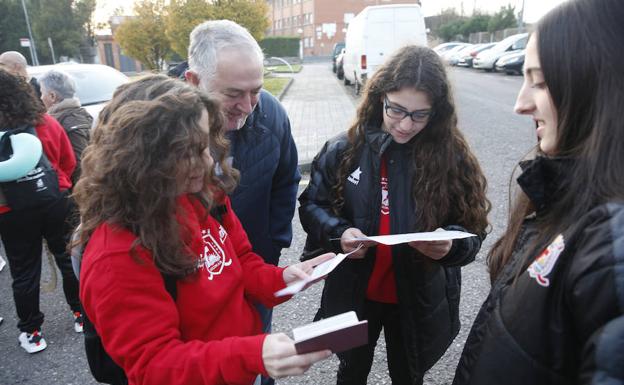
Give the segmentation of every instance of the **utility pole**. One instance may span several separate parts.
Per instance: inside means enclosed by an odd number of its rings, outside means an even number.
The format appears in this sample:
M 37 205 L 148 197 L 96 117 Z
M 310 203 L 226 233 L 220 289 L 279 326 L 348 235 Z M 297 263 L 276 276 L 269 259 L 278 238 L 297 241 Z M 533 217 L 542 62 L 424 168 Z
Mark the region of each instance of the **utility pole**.
M 33 65 L 38 67 L 39 63 L 35 45 L 35 41 L 34 41 L 32 33 L 30 24 L 27 9 L 24 0 L 21 0 L 21 2 L 23 9 L 27 26 L 28 31 L 32 49 L 33 55 Z
M 525 0 L 522 0 L 522 4 L 521 9 L 518 15 L 518 28 L 521 32 L 522 31 L 524 24 L 523 22 L 524 16 Z

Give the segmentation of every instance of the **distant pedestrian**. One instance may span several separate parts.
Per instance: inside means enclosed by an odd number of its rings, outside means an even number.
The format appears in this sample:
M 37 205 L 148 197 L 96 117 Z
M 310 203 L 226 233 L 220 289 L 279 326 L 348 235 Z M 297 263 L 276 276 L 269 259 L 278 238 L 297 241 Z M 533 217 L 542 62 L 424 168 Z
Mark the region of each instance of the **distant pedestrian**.
M 66 220 L 69 210 L 68 190 L 72 187 L 70 176 L 74 171 L 76 163 L 72 148 L 65 132 L 55 119 L 45 113 L 44 107 L 24 78 L 15 76 L 0 68 L 0 130 L 21 129 L 27 130 L 34 127 L 33 132 L 42 144 L 44 156 L 37 167 L 37 172 L 28 173 L 28 180 L 37 180 L 39 188 L 28 196 L 17 196 L 15 200 L 23 206 L 19 208 L 9 201 L 4 184 L 0 196 L 0 233 L 6 252 L 13 281 L 12 288 L 18 318 L 19 338 L 20 345 L 29 353 L 34 353 L 45 349 L 47 345 L 40 330 L 45 316 L 40 310 L 39 301 L 42 254 L 42 242 L 44 238 L 62 274 L 64 295 L 74 315 L 74 329 L 78 332 L 82 331 L 80 307 L 78 296 L 78 283 L 72 269 L 71 261 L 66 251 L 66 236 L 69 232 Z M 44 185 L 40 177 L 51 174 L 58 184 Z M 35 200 L 38 195 L 45 195 L 45 200 Z M 49 171 L 48 162 L 53 169 Z
M 302 374 L 314 363 L 329 356 L 329 351 L 297 355 L 292 339 L 283 334 L 264 334 L 260 317 L 253 302 L 261 302 L 270 308 L 285 300 L 274 296 L 275 291 L 308 274 L 314 265 L 330 257 L 326 255 L 315 260 L 280 268 L 266 263 L 254 252 L 226 194 L 235 187 L 237 173 L 224 162 L 229 143 L 223 138 L 224 122 L 217 103 L 196 88 L 162 76 L 155 76 L 122 86 L 105 109 L 94 133 L 94 143 L 85 150 L 82 176 L 74 191 L 81 210 L 83 254 L 80 279 L 80 288 L 85 310 L 101 338 L 105 350 L 124 371 L 130 384 L 199 385 L 252 384 L 258 373 L 278 377 Z M 129 100 L 131 95 L 140 97 L 161 93 L 152 100 Z M 170 279 L 174 288 L 164 287 Z
M 245 28 L 227 19 L 203 22 L 193 30 L 190 37 L 189 56 L 189 69 L 185 72 L 187 81 L 214 95 L 220 102 L 226 118 L 227 137 L 231 140 L 231 159 L 233 167 L 240 171 L 240 183 L 236 190 L 230 194 L 232 205 L 250 239 L 254 251 L 267 262 L 277 266 L 282 249 L 290 246 L 292 238 L 292 222 L 300 177 L 297 152 L 287 114 L 281 104 L 268 92 L 262 89 L 264 68 L 262 51 L 258 44 Z M 259 304 L 258 308 L 261 313 L 265 332 L 271 332 L 272 311 Z M 264 384 L 272 384 L 271 380 L 265 380 Z
M 71 178 L 72 184 L 76 183 L 80 175 L 80 163 L 83 149 L 88 145 L 93 118 L 81 105 L 80 101 L 76 96 L 76 85 L 73 79 L 68 75 L 62 72 L 54 70 L 50 70 L 40 78 L 41 98 L 50 115 L 54 117 L 64 128 L 71 143 L 77 162 L 77 166 Z
M 306 248 L 351 252 L 362 242 L 355 239 L 366 235 L 388 235 L 442 229 L 469 231 L 479 236 L 453 241 L 415 242 L 390 247 L 364 242 L 364 248 L 354 253 L 327 278 L 317 318 L 324 318 L 355 309 L 360 319 L 368 319 L 370 344 L 339 354 L 338 384 L 365 384 L 373 362 L 374 350 L 382 328 L 385 335 L 389 373 L 393 384 L 421 384 L 425 373 L 444 353 L 459 331 L 460 267 L 473 261 L 486 234 L 490 204 L 486 196 L 486 181 L 478 162 L 458 128 L 453 98 L 443 64 L 433 50 L 424 47 L 408 46 L 399 50 L 382 65 L 367 82 L 355 121 L 348 131 L 328 141 L 313 161 L 309 185 L 299 198 L 301 223 L 308 236 Z
M 624 3 L 620 0 L 570 0 L 551 11 L 539 21 L 527 44 L 524 66 L 524 82 L 516 100 L 515 112 L 533 117 L 538 139 L 537 154 L 519 164 L 523 172 L 517 179 L 517 198 L 511 208 L 506 231 L 489 252 L 487 260 L 492 284 L 491 292 L 474 321 L 455 375 L 454 384 L 497 385 L 624 384 L 624 124 L 622 118 L 624 107 Z
M 16 51 L 6 51 L 0 55 L 0 68 L 2 68 L 16 76 L 20 76 L 27 80 L 34 90 L 38 99 L 41 97 L 41 93 L 40 86 L 36 78 L 32 77 L 28 74 L 27 69 L 28 64 L 24 56 L 20 53 Z

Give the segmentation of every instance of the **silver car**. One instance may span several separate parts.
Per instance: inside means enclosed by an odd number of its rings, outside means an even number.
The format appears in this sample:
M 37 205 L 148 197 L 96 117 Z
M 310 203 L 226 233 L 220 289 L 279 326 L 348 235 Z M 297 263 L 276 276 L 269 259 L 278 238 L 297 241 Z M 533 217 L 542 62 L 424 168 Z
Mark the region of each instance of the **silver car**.
M 50 70 L 55 70 L 62 71 L 71 77 L 76 83 L 76 96 L 80 101 L 82 105 L 93 117 L 95 122 L 99 113 L 112 96 L 118 86 L 129 81 L 127 76 L 113 68 L 105 65 L 93 64 L 61 63 L 60 64 L 29 67 L 28 70 L 29 75 L 38 78 Z

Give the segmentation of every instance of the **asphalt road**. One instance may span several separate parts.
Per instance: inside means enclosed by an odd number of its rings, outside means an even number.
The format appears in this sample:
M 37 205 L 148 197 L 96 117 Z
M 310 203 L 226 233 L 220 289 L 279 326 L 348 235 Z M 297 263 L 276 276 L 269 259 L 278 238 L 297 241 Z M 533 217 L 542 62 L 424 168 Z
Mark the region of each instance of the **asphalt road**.
M 476 261 L 463 269 L 463 285 L 461 309 L 462 330 L 445 355 L 424 379 L 427 384 L 449 384 L 452 380 L 454 370 L 470 325 L 489 288 L 484 262 L 485 253 L 504 228 L 506 216 L 510 175 L 516 164 L 535 143 L 534 131 L 530 119 L 513 114 L 512 109 L 522 78 L 497 74 L 488 74 L 466 69 L 449 69 L 459 113 L 459 124 L 479 159 L 489 181 L 489 196 L 493 206 L 490 217 L 492 231 Z M 51 293 L 41 293 L 41 307 L 47 318 L 42 328 L 49 347 L 44 351 L 30 356 L 18 346 L 15 313 L 10 286 L 11 281 L 7 266 L 0 274 L 0 315 L 5 320 L 0 326 L 0 385 L 27 384 L 96 384 L 90 376 L 83 350 L 82 336 L 73 331 L 71 314 L 63 298 L 60 285 Z M 275 309 L 274 330 L 288 333 L 295 327 L 311 321 L 318 306 L 322 284 L 318 284 Z M 316 365 L 303 377 L 279 380 L 278 384 L 312 384 L 325 385 L 334 384 L 337 360 L 333 357 Z M 374 366 L 369 377 L 369 384 L 389 384 L 382 337 L 376 353 Z M 284 253 L 281 263 L 285 265 L 296 262 L 306 237 L 295 217 L 293 246 Z M 46 261 L 42 280 L 49 280 L 50 272 Z M 341 82 L 336 79 L 336 87 L 343 87 Z M 353 92 L 348 87 L 344 92 Z M 142 325 L 136 325 L 138 332 Z

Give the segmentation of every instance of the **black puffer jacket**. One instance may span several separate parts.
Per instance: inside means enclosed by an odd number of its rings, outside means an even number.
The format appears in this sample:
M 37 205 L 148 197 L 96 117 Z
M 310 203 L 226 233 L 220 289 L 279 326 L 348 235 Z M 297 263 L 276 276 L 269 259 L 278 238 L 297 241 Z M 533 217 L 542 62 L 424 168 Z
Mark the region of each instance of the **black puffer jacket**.
M 395 143 L 390 135 L 375 128 L 368 130 L 366 141 L 344 189 L 345 204 L 341 216 L 335 216 L 331 209 L 332 197 L 331 188 L 335 183 L 339 162 L 348 144 L 345 134 L 328 141 L 313 162 L 310 183 L 299 199 L 301 206 L 299 210 L 302 225 L 308 234 L 308 247 L 321 246 L 325 249 L 340 252 L 339 242 L 330 239 L 339 238 L 347 227 L 356 227 L 366 234 L 375 235 L 378 231 L 381 200 L 380 165 L 382 153 L 386 157 L 390 200 L 391 233 L 396 234 L 422 230 L 414 215 L 414 201 L 410 198 L 414 170 L 410 167 L 408 146 Z M 406 339 L 406 354 L 413 377 L 418 378 L 440 358 L 458 332 L 460 326 L 458 315 L 461 275 L 459 266 L 472 262 L 481 245 L 481 239 L 477 237 L 454 241 L 450 253 L 440 261 L 434 261 L 420 254 L 406 244 L 392 246 L 393 263 L 397 287 L 398 304 L 401 312 L 403 334 Z M 355 310 L 361 314 L 361 307 L 365 299 L 367 284 L 374 265 L 375 249 L 371 248 L 363 260 L 347 259 L 326 279 L 321 305 L 317 318 L 330 316 L 349 310 Z M 450 222 L 445 229 L 465 230 Z
M 564 179 L 569 177 L 566 160 L 538 158 L 522 164 L 523 173 L 517 181 L 538 210 L 526 219 L 512 259 L 495 282 L 473 325 L 456 372 L 454 385 L 473 384 L 485 385 L 492 384 L 521 385 L 620 384 L 624 383 L 624 324 L 621 319 L 624 313 L 624 202 L 614 202 L 597 206 L 590 210 L 559 237 L 533 261 L 523 262 L 524 256 L 537 233 L 537 222 L 557 197 Z M 514 283 L 516 270 L 523 272 Z M 527 268 L 517 269 L 523 263 Z

